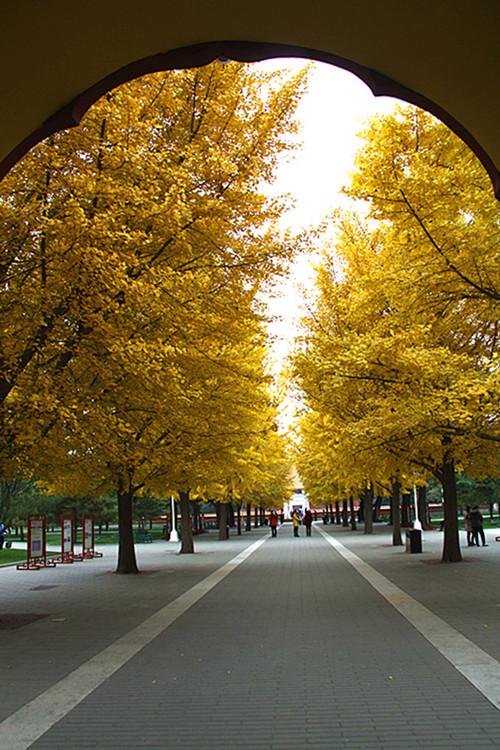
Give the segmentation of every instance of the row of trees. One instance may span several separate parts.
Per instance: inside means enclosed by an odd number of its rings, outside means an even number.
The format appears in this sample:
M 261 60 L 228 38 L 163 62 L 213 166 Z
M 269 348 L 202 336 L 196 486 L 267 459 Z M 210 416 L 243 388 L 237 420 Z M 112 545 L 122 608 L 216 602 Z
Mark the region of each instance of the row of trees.
M 47 493 L 34 482 L 23 478 L 18 474 L 10 479 L 0 482 L 0 519 L 24 541 L 24 532 L 29 514 L 45 514 L 49 528 L 59 528 L 62 514 L 71 514 L 74 519 L 74 528 L 77 528 L 83 514 L 92 514 L 99 534 L 104 528 L 108 531 L 111 525 L 114 536 L 116 523 L 118 519 L 118 505 L 116 495 L 105 496 L 61 495 Z M 256 487 L 247 503 L 244 498 L 237 496 L 226 503 L 219 500 L 202 503 L 196 500 L 190 501 L 193 534 L 204 529 L 202 518 L 205 514 L 214 514 L 223 522 L 219 524 L 219 539 L 227 538 L 227 526 L 236 526 L 240 535 L 244 521 L 246 530 L 251 530 L 251 515 L 255 514 L 255 525 L 263 525 L 265 518 L 265 510 L 278 504 L 283 493 L 287 491 L 286 485 L 281 487 L 278 479 L 275 475 L 260 488 Z M 163 519 L 162 524 L 167 520 L 168 528 L 172 522 L 170 499 L 157 499 L 147 492 L 134 497 L 132 510 L 133 518 L 138 528 L 153 528 L 153 521 Z M 178 518 L 174 521 L 178 529 Z
M 277 74 L 257 74 L 244 65 L 215 63 L 203 69 L 167 72 L 138 79 L 110 93 L 90 109 L 79 128 L 57 135 L 35 148 L 2 182 L 0 194 L 0 462 L 4 477 L 28 473 L 60 493 L 87 496 L 117 493 L 120 534 L 118 573 L 136 573 L 132 526 L 132 501 L 139 493 L 178 497 L 182 516 L 182 552 L 193 551 L 188 498 L 250 498 L 252 490 L 275 482 L 277 494 L 286 490 L 287 463 L 284 441 L 276 429 L 277 409 L 266 364 L 265 312 L 257 300 L 268 280 L 284 272 L 287 262 L 304 240 L 281 233 L 276 225 L 288 199 L 267 199 L 261 188 L 272 180 L 277 159 L 290 148 L 289 133 L 295 131 L 294 111 L 306 84 L 306 73 L 288 80 Z
M 294 357 L 294 380 L 306 404 L 302 420 L 298 464 L 307 489 L 316 502 L 341 496 L 362 495 L 369 511 L 374 493 L 393 497 L 393 519 L 399 519 L 399 493 L 434 478 L 442 484 L 445 512 L 443 561 L 460 561 L 457 514 L 456 471 L 466 470 L 470 477 L 498 476 L 499 409 L 500 377 L 498 353 L 500 285 L 500 207 L 492 196 L 487 175 L 467 147 L 443 125 L 422 111 L 407 107 L 386 118 L 372 120 L 365 133 L 367 144 L 360 152 L 347 194 L 363 205 L 363 211 L 336 214 L 336 239 L 318 271 L 316 304 L 304 321 L 305 330 Z M 398 543 L 399 530 L 395 528 L 394 542 Z
M 117 520 L 117 505 L 116 498 L 112 496 L 93 497 L 89 496 L 77 496 L 48 494 L 38 487 L 35 481 L 25 479 L 18 473 L 15 477 L 0 482 L 0 519 L 15 533 L 19 534 L 21 541 L 25 540 L 24 532 L 29 514 L 45 514 L 49 527 L 59 528 L 62 514 L 73 514 L 75 530 L 81 520 L 82 515 L 88 513 L 92 514 L 99 530 Z M 135 504 L 134 511 L 136 519 L 146 515 L 150 518 L 149 511 L 156 510 L 150 517 L 156 517 L 164 510 L 165 504 L 161 502 L 161 511 L 159 502 L 152 499 L 152 503 Z

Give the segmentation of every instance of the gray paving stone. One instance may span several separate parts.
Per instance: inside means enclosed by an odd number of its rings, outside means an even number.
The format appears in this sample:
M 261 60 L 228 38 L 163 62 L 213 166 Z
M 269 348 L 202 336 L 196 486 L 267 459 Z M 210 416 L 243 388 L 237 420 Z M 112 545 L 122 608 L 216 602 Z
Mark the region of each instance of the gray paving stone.
M 410 748 L 477 750 L 500 746 L 500 713 L 317 534 L 295 540 L 286 526 L 272 545 L 269 541 L 32 745 L 35 750 L 99 748 L 107 750 L 149 747 L 200 750 L 285 750 L 312 748 L 379 750 Z M 197 543 L 197 556 L 178 556 L 166 545 L 148 545 L 141 553 L 143 568 L 158 571 L 147 576 L 123 577 L 108 575 L 114 563 L 113 557 L 76 568 L 13 574 L 0 569 L 0 596 L 19 612 L 45 611 L 50 616 L 18 631 L 6 631 L 2 646 L 10 670 L 0 666 L 6 698 L 0 709 L 5 717 L 222 565 L 263 533 L 259 530 L 221 544 L 208 535 Z M 435 565 L 438 532 L 420 559 L 387 546 L 387 535 L 379 533 L 372 538 L 328 528 L 363 559 L 456 628 L 462 606 L 466 616 L 460 630 L 495 657 L 497 650 L 499 608 L 493 609 L 490 599 L 498 600 L 498 573 L 490 561 L 500 557 L 493 546 L 491 558 L 460 566 L 459 577 L 450 566 Z M 481 580 L 482 590 L 471 608 L 461 590 Z M 32 587 L 57 582 L 57 589 L 31 591 Z

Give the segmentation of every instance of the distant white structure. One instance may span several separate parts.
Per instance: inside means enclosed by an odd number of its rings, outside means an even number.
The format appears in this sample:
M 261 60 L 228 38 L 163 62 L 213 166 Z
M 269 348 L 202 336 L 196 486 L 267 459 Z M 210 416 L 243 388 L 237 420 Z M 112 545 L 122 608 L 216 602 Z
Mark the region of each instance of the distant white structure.
M 310 504 L 308 499 L 304 492 L 302 483 L 297 472 L 294 467 L 290 477 L 290 484 L 292 488 L 292 493 L 289 500 L 285 502 L 283 507 L 284 517 L 285 520 L 290 520 L 293 511 L 298 510 L 303 515 L 306 510 L 310 508 Z

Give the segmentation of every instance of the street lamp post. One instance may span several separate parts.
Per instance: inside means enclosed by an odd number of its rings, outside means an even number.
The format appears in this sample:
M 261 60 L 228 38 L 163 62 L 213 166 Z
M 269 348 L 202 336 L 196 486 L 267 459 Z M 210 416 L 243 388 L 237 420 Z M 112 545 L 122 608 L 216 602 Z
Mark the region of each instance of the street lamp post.
M 170 499 L 171 505 L 171 526 L 169 542 L 178 542 L 179 540 L 177 532 L 175 526 L 175 501 L 173 495 Z
M 414 487 L 414 497 L 415 513 L 415 517 L 414 528 L 418 530 L 422 531 L 422 524 L 419 518 L 418 513 L 418 503 L 417 488 L 415 484 Z

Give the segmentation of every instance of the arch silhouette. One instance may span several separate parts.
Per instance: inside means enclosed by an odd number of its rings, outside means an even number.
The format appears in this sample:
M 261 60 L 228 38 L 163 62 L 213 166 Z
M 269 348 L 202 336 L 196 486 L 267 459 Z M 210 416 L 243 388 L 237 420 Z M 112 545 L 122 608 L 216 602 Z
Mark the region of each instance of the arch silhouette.
M 83 3 L 69 3 L 65 0 L 2 0 L 2 31 L 0 54 L 0 178 L 37 142 L 57 130 L 76 125 L 91 103 L 118 84 L 151 71 L 197 66 L 221 56 L 248 62 L 286 55 L 310 58 L 342 67 L 360 77 L 376 95 L 386 94 L 417 105 L 437 116 L 461 137 L 477 155 L 490 175 L 496 193 L 500 198 L 500 99 L 498 95 L 500 4 L 497 0 L 482 0 L 474 5 L 468 0 L 362 0 L 236 0 L 187 0 L 180 2 L 154 0 L 87 0 Z
M 14 164 L 37 143 L 58 131 L 77 126 L 85 113 L 97 100 L 115 87 L 146 74 L 171 69 L 182 69 L 202 66 L 219 59 L 250 63 L 273 58 L 291 57 L 316 60 L 350 71 L 362 80 L 370 89 L 375 96 L 390 96 L 425 109 L 443 122 L 463 140 L 479 158 L 490 176 L 496 197 L 500 199 L 500 173 L 489 156 L 469 131 L 439 105 L 424 96 L 377 72 L 360 64 L 333 54 L 289 45 L 280 45 L 268 43 L 237 42 L 221 41 L 223 42 L 204 43 L 151 56 L 131 63 L 107 76 L 78 96 L 68 105 L 44 122 L 42 126 L 28 136 L 0 163 L 0 179 L 4 177 Z

